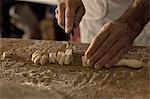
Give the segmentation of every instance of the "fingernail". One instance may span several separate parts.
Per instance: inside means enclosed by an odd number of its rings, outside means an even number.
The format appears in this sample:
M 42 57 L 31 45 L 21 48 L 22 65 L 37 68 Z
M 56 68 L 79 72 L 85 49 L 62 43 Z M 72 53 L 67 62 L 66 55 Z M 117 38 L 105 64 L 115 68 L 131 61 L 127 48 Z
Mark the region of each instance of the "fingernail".
M 94 65 L 94 69 L 96 70 L 100 70 L 102 67 L 99 65 Z
M 106 63 L 105 68 L 109 69 L 111 67 L 109 66 L 111 65 L 107 64 Z
M 87 62 L 89 65 L 94 65 L 94 62 L 88 59 Z

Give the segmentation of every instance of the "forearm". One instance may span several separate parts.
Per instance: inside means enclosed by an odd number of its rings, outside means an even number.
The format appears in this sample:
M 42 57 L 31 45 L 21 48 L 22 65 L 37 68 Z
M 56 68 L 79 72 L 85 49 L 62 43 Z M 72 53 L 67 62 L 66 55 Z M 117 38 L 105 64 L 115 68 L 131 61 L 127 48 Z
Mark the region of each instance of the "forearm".
M 150 1 L 148 0 L 133 0 L 133 3 L 131 5 L 126 11 L 119 19 L 123 19 L 127 20 L 130 25 L 134 25 L 133 29 L 134 28 L 136 30 L 137 34 L 138 35 L 142 30 L 145 25 L 150 19 Z

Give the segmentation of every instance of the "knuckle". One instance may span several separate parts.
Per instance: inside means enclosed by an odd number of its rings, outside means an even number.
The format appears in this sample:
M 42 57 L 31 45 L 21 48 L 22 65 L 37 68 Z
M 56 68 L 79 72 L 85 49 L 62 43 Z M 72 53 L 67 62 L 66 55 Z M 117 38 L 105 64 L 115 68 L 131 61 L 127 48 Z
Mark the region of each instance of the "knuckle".
M 67 12 L 65 16 L 67 17 L 71 17 L 72 16 L 70 12 Z
M 107 27 L 111 25 L 111 23 L 109 22 L 105 24 L 104 27 Z
M 58 7 L 63 8 L 61 7 L 65 7 L 65 2 L 62 2 L 62 1 L 58 3 Z
M 58 12 L 58 6 L 55 10 L 56 15 Z
M 70 0 L 66 0 L 67 7 L 68 5 L 70 7 L 72 5 L 72 1 Z
M 59 21 L 58 24 L 61 28 L 64 28 L 64 23 L 63 23 Z
M 69 12 L 67 14 L 66 12 L 66 17 L 71 19 L 72 17 L 72 20 L 75 16 L 73 13 Z

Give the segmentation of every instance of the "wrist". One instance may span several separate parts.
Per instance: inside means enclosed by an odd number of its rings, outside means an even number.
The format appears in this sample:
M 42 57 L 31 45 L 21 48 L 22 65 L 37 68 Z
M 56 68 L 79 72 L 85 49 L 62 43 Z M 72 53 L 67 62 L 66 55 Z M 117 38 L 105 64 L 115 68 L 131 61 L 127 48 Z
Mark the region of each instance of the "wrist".
M 125 24 L 129 27 L 134 31 L 134 35 L 133 33 L 134 37 L 138 36 L 141 32 L 142 30 L 142 26 L 139 22 L 134 20 L 130 18 L 126 18 L 122 17 L 118 19 L 117 18 L 116 22 L 120 22 Z

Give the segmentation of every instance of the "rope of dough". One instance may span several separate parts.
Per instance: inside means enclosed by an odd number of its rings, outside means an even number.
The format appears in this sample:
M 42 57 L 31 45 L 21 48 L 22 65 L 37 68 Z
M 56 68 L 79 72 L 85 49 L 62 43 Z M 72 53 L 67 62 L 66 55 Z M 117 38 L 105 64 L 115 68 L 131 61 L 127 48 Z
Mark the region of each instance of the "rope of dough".
M 63 53 L 64 55 L 64 52 L 58 52 L 57 54 L 57 58 L 55 54 L 54 57 L 53 55 L 50 57 L 51 62 L 54 63 L 55 63 L 56 60 L 61 66 L 62 64 L 69 65 L 71 63 L 72 59 L 72 54 L 70 53 L 72 53 L 70 49 L 69 49 L 65 52 L 66 55 L 62 57 L 61 62 L 59 62 L 62 55 Z M 132 68 L 142 68 L 144 63 L 141 61 L 133 59 L 121 59 L 115 66 L 115 67 L 124 66 Z M 41 52 L 39 50 L 35 51 L 32 55 L 32 59 L 30 60 L 37 64 L 40 63 L 42 65 L 46 64 L 48 61 L 48 56 L 46 55 L 41 56 Z M 82 66 L 85 67 L 89 67 L 89 64 L 88 66 L 87 61 L 85 57 L 86 56 L 82 56 Z M 4 52 L 3 55 L 2 59 L 3 58 L 5 58 L 10 56 L 10 53 L 6 52 Z M 51 60 L 53 58 L 55 59 L 53 60 Z
M 142 68 L 144 63 L 141 61 L 133 59 L 121 59 L 116 65 L 115 63 L 115 67 L 126 66 L 124 67 L 137 68 Z M 88 63 L 87 65 L 87 60 L 84 55 L 83 57 L 82 55 L 82 66 L 85 67 L 89 67 Z
M 118 66 L 126 66 L 132 68 L 139 68 L 143 67 L 143 62 L 138 60 L 132 59 L 121 59 L 116 65 L 115 63 L 116 68 Z

